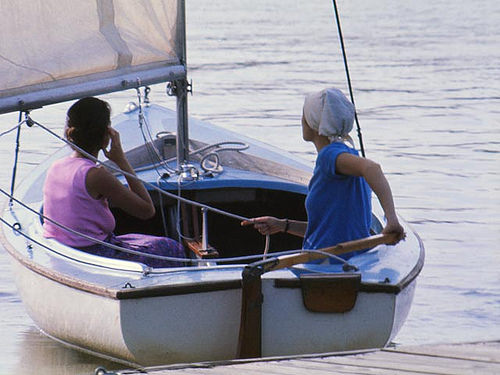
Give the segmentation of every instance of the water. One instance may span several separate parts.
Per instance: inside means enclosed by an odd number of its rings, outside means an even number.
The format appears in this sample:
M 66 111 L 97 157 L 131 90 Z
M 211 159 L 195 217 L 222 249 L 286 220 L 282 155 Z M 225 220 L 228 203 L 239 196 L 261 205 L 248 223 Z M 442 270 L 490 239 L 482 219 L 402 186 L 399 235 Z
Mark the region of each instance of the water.
M 396 340 L 397 344 L 451 343 L 500 339 L 500 166 L 500 93 L 498 85 L 500 53 L 499 4 L 496 0 L 484 0 L 480 2 L 432 0 L 413 1 L 381 0 L 376 2 L 356 0 L 339 2 L 356 100 L 368 157 L 381 163 L 390 181 L 399 213 L 408 220 L 423 239 L 427 250 L 426 263 L 420 278 L 410 316 Z M 312 145 L 302 142 L 300 135 L 300 113 L 304 94 L 329 86 L 346 87 L 331 4 L 328 0 L 303 1 L 281 0 L 214 0 L 188 2 L 188 49 L 189 75 L 194 84 L 194 96 L 189 98 L 190 114 L 296 153 L 312 163 L 315 155 Z M 99 364 L 115 369 L 120 367 L 66 348 L 39 334 L 24 310 L 15 288 L 8 255 L 0 251 L 0 315 L 3 344 L 0 356 L 0 374 L 90 374 Z M 23 176 L 59 144 L 37 129 L 23 129 L 22 152 L 19 175 Z M 36 120 L 61 131 L 68 103 L 33 112 Z M 0 139 L 2 168 L 0 179 L 3 189 L 9 186 L 14 134 Z M 108 96 L 116 114 L 135 96 L 133 91 Z M 164 89 L 161 85 L 153 88 L 152 100 L 174 108 L 174 102 L 163 94 Z M 16 115 L 0 116 L 2 131 L 15 124 Z

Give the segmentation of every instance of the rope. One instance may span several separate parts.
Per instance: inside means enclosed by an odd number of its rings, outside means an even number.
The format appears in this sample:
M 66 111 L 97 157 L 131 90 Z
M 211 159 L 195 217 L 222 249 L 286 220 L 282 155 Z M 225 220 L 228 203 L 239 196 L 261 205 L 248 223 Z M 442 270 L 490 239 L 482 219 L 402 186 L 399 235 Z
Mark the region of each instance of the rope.
M 133 254 L 154 258 L 164 260 L 207 264 L 207 259 L 201 259 L 181 258 L 162 256 L 140 252 L 124 248 L 107 243 L 105 245 L 117 250 L 127 252 Z M 0 216 L 0 221 L 2 223 L 30 241 L 50 251 L 65 257 L 71 258 L 66 255 L 60 253 L 48 246 L 44 244 L 25 233 L 18 227 L 9 223 Z M 278 257 L 278 256 L 295 254 L 304 252 L 309 253 L 318 253 L 342 261 L 345 265 L 347 262 L 341 258 L 335 255 L 316 250 L 300 249 L 292 250 L 272 253 L 273 257 Z M 208 260 L 211 262 L 226 263 L 259 259 L 263 258 L 263 255 L 259 254 L 255 255 L 227 258 L 212 258 Z M 151 270 L 147 273 L 158 273 Z M 98 242 L 103 242 L 96 239 L 92 239 Z
M 160 196 L 165 195 L 176 200 L 178 204 L 178 217 L 180 213 L 180 203 L 182 202 L 206 209 L 216 213 L 242 221 L 250 219 L 245 217 L 231 213 L 181 197 L 180 192 L 180 181 L 178 181 L 177 188 L 178 194 L 176 195 L 168 192 L 150 183 L 139 178 L 135 175 L 124 171 L 111 165 L 104 165 L 108 168 L 140 181 L 152 189 L 160 193 Z M 37 212 L 13 197 L 13 190 L 10 195 L 0 188 L 0 192 L 8 196 L 10 200 L 10 206 L 13 200 L 25 207 L 39 216 L 72 233 L 99 244 L 105 245 L 113 249 L 137 255 L 142 255 L 153 258 L 173 261 L 196 262 L 202 262 L 202 260 L 187 259 L 159 256 L 135 251 L 107 243 L 73 230 Z M 19 122 L 16 126 L 9 130 L 9 132 L 18 129 L 18 136 L 19 134 L 20 126 L 25 123 L 35 124 L 56 138 L 77 150 L 82 154 L 100 165 L 105 164 L 73 143 L 61 137 L 40 123 L 31 119 L 27 113 L 25 120 Z M 217 151 L 239 151 L 247 149 L 249 146 L 243 142 L 226 141 L 206 146 L 194 151 L 192 155 L 205 151 L 211 148 L 218 147 L 229 144 L 237 145 L 241 147 L 222 147 Z M 182 238 L 190 238 L 183 235 L 180 229 L 180 217 L 177 218 L 176 228 L 178 235 Z M 261 256 L 247 258 L 245 257 L 234 258 L 228 261 L 260 258 Z M 266 248 L 265 252 L 266 254 L 269 246 L 269 239 L 266 239 Z M 162 218 L 165 224 L 164 214 L 162 210 Z M 161 177 L 159 174 L 158 185 Z
M 189 153 L 190 157 L 208 150 L 214 148 L 218 148 L 213 152 L 232 151 L 244 151 L 248 149 L 249 145 L 243 142 L 237 141 L 224 141 L 204 146 Z M 167 166 L 166 162 L 167 163 L 171 162 L 176 160 L 176 157 L 172 157 L 163 161 L 159 162 L 155 165 L 161 164 Z M 150 168 L 150 166 L 140 167 L 135 169 L 136 173 Z M 235 145 L 238 147 L 222 147 L 220 146 L 231 145 Z M 157 136 L 162 133 L 162 132 L 157 134 Z M 174 170 L 171 171 L 175 172 Z
M 207 259 L 200 259 L 182 258 L 163 256 L 141 252 L 125 248 L 108 243 L 74 230 L 40 213 L 17 199 L 11 194 L 0 188 L 0 193 L 5 194 L 11 201 L 14 201 L 38 216 L 65 230 L 99 244 L 104 245 L 113 249 L 135 255 L 139 255 L 162 260 L 183 262 L 186 263 L 206 263 Z M 216 213 L 242 221 L 250 219 L 248 218 L 234 214 L 167 192 L 152 184 L 139 178 L 135 175 L 124 171 L 119 168 L 109 165 L 105 165 L 108 168 L 137 180 L 143 183 L 147 186 L 163 195 L 176 199 L 178 203 L 182 202 L 206 209 Z M 31 119 L 27 113 L 26 118 L 10 130 L 8 132 L 12 131 L 19 127 L 24 123 L 35 124 L 53 136 L 67 144 L 98 164 L 103 165 L 104 163 L 71 142 L 61 137 L 40 123 Z M 217 262 L 222 263 L 266 258 L 269 246 L 269 236 L 266 236 L 266 248 L 264 254 L 227 258 L 215 258 L 209 260 L 212 262 Z M 337 260 L 345 264 L 348 264 L 345 260 L 335 255 L 315 250 L 303 249 L 298 249 L 272 253 L 273 257 L 304 252 L 319 253 Z M 57 252 L 22 232 L 20 227 L 15 225 L 10 224 L 1 217 L 0 221 L 16 232 L 35 243 L 53 252 Z M 199 153 L 211 147 L 216 147 L 222 144 L 242 144 L 239 142 L 221 142 L 220 144 L 207 146 L 194 152 Z M 3 132 L 0 136 L 6 134 L 7 132 Z
M 42 214 L 21 201 L 17 199 L 1 188 L 0 187 L 0 192 L 39 217 L 44 219 L 65 230 L 94 242 L 100 244 L 107 246 L 116 250 L 138 255 L 149 257 L 162 260 L 187 262 L 196 263 L 206 263 L 207 259 L 197 259 L 170 257 L 157 255 L 135 251 L 105 242 L 72 229 Z M 264 255 L 258 254 L 254 255 L 226 258 L 211 258 L 209 262 L 215 262 L 224 263 L 257 259 L 261 259 Z M 0 221 L 18 233 L 49 250 L 54 251 L 21 231 L 21 230 L 18 226 L 9 224 L 9 223 L 0 217 Z M 273 256 L 286 255 L 303 252 L 320 252 L 315 250 L 294 249 L 286 251 L 272 253 Z M 336 256 L 329 254 L 333 257 Z
M 270 243 L 270 236 L 269 234 L 265 236 L 265 246 L 263 255 L 263 259 L 266 259 L 269 251 Z
M 342 51 L 345 70 L 351 101 L 355 107 L 354 116 L 357 127 L 357 132 L 360 144 L 360 148 L 362 156 L 365 157 L 365 152 L 364 147 L 361 130 L 356 110 L 353 92 L 349 70 L 345 48 L 338 9 L 337 8 L 336 0 L 332 0 L 335 14 L 338 33 Z
M 30 236 L 25 233 L 23 233 L 21 229 L 18 227 L 9 223 L 4 219 L 0 216 L 0 222 L 1 222 L 5 225 L 10 228 L 15 232 L 34 243 L 52 252 L 68 258 L 67 256 L 58 252 L 44 244 L 34 239 Z
M 117 250 L 132 254 L 163 260 L 174 261 L 178 261 L 186 263 L 206 263 L 207 259 L 200 259 L 182 258 L 163 256 L 146 253 L 141 252 L 125 248 L 102 241 L 71 229 L 47 217 L 15 198 L 11 197 L 14 201 L 43 219 L 51 222 L 57 226 L 72 233 L 95 242 Z M 345 260 L 335 255 L 316 250 L 302 249 L 297 249 L 291 250 L 271 253 L 273 257 L 294 254 L 303 252 L 318 253 L 339 260 L 343 263 L 347 263 Z M 28 235 L 22 232 L 21 228 L 15 225 L 10 224 L 0 216 L 0 221 L 17 233 L 48 250 L 59 254 L 58 252 Z M 265 256 L 261 254 L 254 255 L 226 258 L 211 258 L 210 262 L 228 263 L 231 262 L 260 259 Z M 10 195 L 2 189 L 0 187 L 0 193 L 10 197 Z
M 21 201 L 11 196 L 6 192 L 0 188 L 0 192 L 8 197 L 23 207 L 40 217 L 52 223 L 58 227 L 63 229 L 71 233 L 91 241 L 98 244 L 104 245 L 113 249 L 121 251 L 130 253 L 136 255 L 144 255 L 152 258 L 173 261 L 183 261 L 183 258 L 160 256 L 128 249 L 112 244 L 87 235 L 81 232 L 72 229 L 42 214 L 38 212 Z M 6 224 L 18 232 L 22 234 L 20 229 L 14 229 L 12 225 Z M 32 238 L 28 237 L 35 242 Z M 190 259 L 184 258 L 189 261 Z

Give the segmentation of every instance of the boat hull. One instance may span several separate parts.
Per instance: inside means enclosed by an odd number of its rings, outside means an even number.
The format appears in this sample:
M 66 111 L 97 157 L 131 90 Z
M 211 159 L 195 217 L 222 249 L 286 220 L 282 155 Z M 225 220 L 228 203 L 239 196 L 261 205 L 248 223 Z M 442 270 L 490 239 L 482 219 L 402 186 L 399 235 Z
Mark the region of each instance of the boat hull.
M 311 312 L 305 308 L 301 288 L 276 288 L 269 282 L 263 284 L 264 303 L 263 308 L 262 350 L 264 356 L 284 356 L 308 353 L 337 352 L 385 347 L 396 334 L 399 328 L 397 323 L 405 320 L 411 304 L 415 283 L 410 283 L 401 293 L 381 292 L 359 292 L 353 309 L 344 313 L 325 313 Z M 408 306 L 408 310 L 398 309 L 397 306 Z
M 149 365 L 234 359 L 237 355 L 241 302 L 241 288 L 235 288 L 196 293 L 122 299 L 85 291 L 63 283 L 31 269 L 17 260 L 14 266 L 17 286 L 28 313 L 40 329 L 49 336 L 74 347 L 113 359 L 139 365 Z M 345 313 L 317 313 L 308 311 L 303 304 L 301 289 L 276 287 L 276 279 L 267 278 L 263 281 L 262 356 L 280 356 L 377 348 L 386 346 L 395 335 L 409 310 L 416 279 L 400 292 L 359 292 L 353 309 Z

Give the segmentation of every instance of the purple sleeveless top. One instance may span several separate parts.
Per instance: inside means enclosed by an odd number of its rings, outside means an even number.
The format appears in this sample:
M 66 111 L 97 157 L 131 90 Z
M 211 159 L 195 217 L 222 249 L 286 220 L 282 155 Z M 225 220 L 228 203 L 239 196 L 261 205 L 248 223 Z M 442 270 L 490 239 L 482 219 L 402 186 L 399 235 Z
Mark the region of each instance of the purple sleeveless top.
M 49 168 L 43 189 L 44 205 L 44 215 L 59 223 L 79 232 L 100 240 L 106 239 L 115 228 L 115 220 L 110 210 L 106 199 L 94 199 L 87 191 L 85 182 L 88 171 L 97 165 L 89 159 L 74 157 L 68 157 L 57 161 Z M 66 245 L 74 247 L 84 247 L 94 245 L 95 243 L 57 226 L 46 219 L 43 225 L 45 238 L 53 238 Z

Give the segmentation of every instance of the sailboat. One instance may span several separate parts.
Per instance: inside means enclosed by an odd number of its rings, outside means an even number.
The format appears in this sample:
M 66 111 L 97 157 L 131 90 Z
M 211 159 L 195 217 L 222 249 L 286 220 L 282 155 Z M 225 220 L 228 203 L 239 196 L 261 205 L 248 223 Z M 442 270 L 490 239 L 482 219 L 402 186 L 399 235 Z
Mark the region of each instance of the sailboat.
M 35 2 L 40 6 L 25 7 L 16 0 L 4 0 L 1 5 L 0 17 L 3 30 L 16 30 L 15 37 L 2 38 L 0 66 L 0 113 L 20 112 L 20 120 L 13 131 L 25 126 L 38 126 L 57 138 L 57 134 L 36 120 L 37 109 L 51 104 L 124 90 L 136 90 L 139 101 L 111 120 L 113 127 L 119 131 L 128 159 L 152 196 L 158 214 L 146 223 L 116 211 L 116 234 L 133 232 L 163 235 L 182 240 L 187 250 L 184 267 L 152 268 L 137 262 L 91 255 L 43 237 L 43 205 L 42 188 L 48 166 L 71 152 L 71 147 L 61 139 L 61 148 L 38 166 L 19 184 L 12 184 L 11 191 L 1 190 L 8 202 L 1 216 L 1 242 L 12 259 L 17 288 L 28 313 L 43 333 L 71 347 L 132 365 L 147 365 L 357 350 L 388 346 L 406 320 L 413 298 L 417 277 L 423 267 L 424 247 L 418 235 L 401 219 L 408 237 L 393 247 L 386 244 L 392 240 L 381 233 L 385 221 L 380 207 L 374 201 L 372 237 L 339 244 L 318 252 L 302 250 L 300 239 L 282 233 L 264 239 L 258 232 L 241 226 L 240 221 L 260 214 L 306 220 L 304 201 L 312 170 L 309 164 L 279 149 L 216 126 L 188 117 L 187 96 L 191 87 L 187 77 L 185 29 L 185 5 L 183 0 L 107 0 L 68 2 L 49 0 Z M 148 85 L 166 83 L 168 94 L 176 98 L 176 112 L 150 102 Z M 311 260 L 366 248 L 371 250 L 326 267 L 307 262 Z M 96 160 L 112 170 L 117 167 L 104 160 Z

